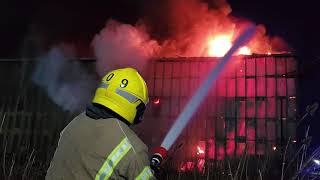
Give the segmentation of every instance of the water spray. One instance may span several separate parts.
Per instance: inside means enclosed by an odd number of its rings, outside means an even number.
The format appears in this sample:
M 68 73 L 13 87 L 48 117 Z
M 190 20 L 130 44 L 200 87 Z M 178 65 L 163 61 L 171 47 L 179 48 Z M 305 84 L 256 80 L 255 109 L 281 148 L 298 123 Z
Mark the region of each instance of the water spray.
M 206 78 L 188 103 L 180 114 L 164 139 L 160 147 L 155 149 L 154 155 L 151 159 L 151 167 L 156 168 L 160 166 L 161 162 L 166 156 L 167 152 L 180 134 L 192 116 L 203 100 L 207 95 L 212 85 L 216 80 L 224 67 L 231 59 L 233 54 L 247 41 L 252 37 L 256 30 L 256 27 L 252 25 L 243 32 L 235 41 L 233 45 L 227 53 L 220 60 L 216 67 L 212 69 L 208 76 Z

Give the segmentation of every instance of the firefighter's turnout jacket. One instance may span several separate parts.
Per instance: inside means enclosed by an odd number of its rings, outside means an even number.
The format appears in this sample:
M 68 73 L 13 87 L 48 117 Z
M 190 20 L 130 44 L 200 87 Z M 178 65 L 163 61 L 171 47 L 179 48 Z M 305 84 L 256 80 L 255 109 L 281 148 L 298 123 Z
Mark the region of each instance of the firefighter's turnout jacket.
M 98 180 L 107 179 L 114 179 L 118 180 L 125 179 L 155 179 L 149 166 L 149 162 L 147 152 L 148 151 L 147 147 L 125 123 L 115 118 L 99 119 L 93 119 L 82 113 L 73 120 L 68 125 L 61 133 L 57 148 L 46 175 L 46 180 L 58 179 L 73 180 L 81 180 L 94 179 Z

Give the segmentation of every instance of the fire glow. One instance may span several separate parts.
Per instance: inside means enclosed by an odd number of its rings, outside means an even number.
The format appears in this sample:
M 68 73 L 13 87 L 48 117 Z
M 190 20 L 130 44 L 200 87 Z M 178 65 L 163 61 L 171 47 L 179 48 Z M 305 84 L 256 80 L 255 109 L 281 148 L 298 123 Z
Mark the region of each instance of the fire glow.
M 153 100 L 153 103 L 156 105 L 160 104 L 160 98 L 157 98 Z
M 223 57 L 233 44 L 235 40 L 244 29 L 255 23 L 240 17 L 235 17 L 231 15 L 232 9 L 226 0 L 216 1 L 214 7 L 211 7 L 206 3 L 200 0 L 170 0 L 162 6 L 161 12 L 166 12 L 166 16 L 153 16 L 152 14 L 144 18 L 140 19 L 136 25 L 124 24 L 111 19 L 107 22 L 106 26 L 93 40 L 94 53 L 97 58 L 97 67 L 99 74 L 103 75 L 105 70 L 114 65 L 131 66 L 138 68 L 142 68 L 148 60 L 155 58 L 170 57 Z M 264 25 L 258 23 L 256 32 L 248 43 L 240 48 L 234 55 L 271 54 L 287 53 L 291 50 L 286 43 L 279 37 L 271 37 L 267 35 L 267 31 Z M 166 33 L 161 33 L 165 30 Z
M 237 38 L 235 42 L 230 49 L 226 54 L 216 66 L 216 67 L 212 68 L 210 72 L 197 90 L 185 106 L 179 115 L 162 142 L 161 146 L 167 149 L 171 149 L 170 148 L 182 131 L 190 119 L 201 103 L 204 99 L 204 98 L 208 93 L 212 84 L 216 81 L 222 70 L 231 59 L 233 54 L 246 42 L 251 39 L 252 35 L 256 32 L 256 26 L 250 26 Z
M 94 43 L 96 52 L 103 52 L 101 56 L 98 56 L 98 62 L 104 63 L 104 66 L 98 66 L 104 69 L 109 65 L 102 60 L 115 59 L 114 63 L 120 61 L 114 58 L 120 54 L 126 57 L 119 60 L 128 59 L 136 64 L 140 64 L 149 59 L 167 57 L 223 57 L 230 49 L 234 44 L 241 31 L 251 24 L 249 21 L 231 16 L 231 9 L 227 3 L 223 0 L 213 9 L 208 6 L 200 0 L 172 0 L 168 2 L 170 8 L 161 10 L 166 13 L 168 19 L 163 20 L 166 26 L 166 34 L 161 36 L 152 31 L 154 24 L 141 21 L 142 24 L 133 25 L 124 25 L 120 23 L 110 23 L 97 39 L 107 43 Z M 271 55 L 283 52 L 289 52 L 286 48 L 286 44 L 279 38 L 268 37 L 266 29 L 263 25 L 258 25 L 257 30 L 250 41 L 243 45 L 241 45 L 234 55 L 243 55 L 262 54 L 269 55 L 270 59 L 267 62 L 264 58 L 256 60 L 257 66 L 249 63 L 245 65 L 238 60 L 235 68 L 236 74 L 235 79 L 224 81 L 222 88 L 217 88 L 217 94 L 226 97 L 245 97 L 268 96 L 268 101 L 264 101 L 259 105 L 254 105 L 247 107 L 245 103 L 240 103 L 236 112 L 240 113 L 239 118 L 233 128 L 228 129 L 226 143 L 222 144 L 214 138 L 209 138 L 207 142 L 201 140 L 201 144 L 192 144 L 192 148 L 188 148 L 188 152 L 192 152 L 192 157 L 197 158 L 197 162 L 186 160 L 180 166 L 180 171 L 187 171 L 196 168 L 202 169 L 205 158 L 222 160 L 226 157 L 240 156 L 247 151 L 250 156 L 255 154 L 263 155 L 266 151 L 264 144 L 260 146 L 255 144 L 255 140 L 260 137 L 267 138 L 273 141 L 276 137 L 275 131 L 276 127 L 272 122 L 268 123 L 268 131 L 264 130 L 259 121 L 256 128 L 252 127 L 247 122 L 243 115 L 248 110 L 248 116 L 255 117 L 254 112 L 260 117 L 274 117 L 277 111 L 275 111 L 277 105 L 275 100 L 269 97 L 274 97 L 278 94 L 285 94 L 286 88 L 274 85 L 275 80 L 271 78 L 265 78 L 264 74 L 271 74 L 277 71 L 274 66 L 275 62 Z M 180 93 L 190 90 L 184 87 L 185 83 L 174 83 L 179 81 L 170 81 L 167 79 L 164 81 L 158 81 L 152 82 L 155 84 L 153 94 L 156 97 L 163 94 L 174 96 L 172 91 L 180 90 L 175 93 L 179 96 L 179 101 L 184 98 Z M 186 102 L 179 102 L 179 106 L 171 104 L 167 106 L 168 100 L 166 99 L 155 98 L 152 102 L 155 107 L 165 112 L 165 106 L 173 108 L 180 107 Z M 181 67 L 180 71 L 173 71 L 167 74 L 184 73 L 191 73 L 183 75 L 179 74 L 178 77 L 190 77 L 194 74 L 187 70 L 196 68 L 183 68 L 178 65 L 171 68 Z M 257 75 L 256 70 L 263 75 L 257 81 L 248 79 L 241 78 L 247 75 Z M 216 123 L 214 130 L 227 128 L 224 123 Z M 236 137 L 243 137 L 247 139 L 247 142 L 238 142 Z M 175 113 L 174 118 L 180 109 L 167 111 L 170 113 Z M 293 81 L 288 81 L 289 86 L 294 88 Z M 157 73 L 166 71 L 157 66 L 158 70 Z M 116 47 L 108 51 L 104 51 L 109 47 Z M 278 147 L 275 146 L 270 149 L 276 151 Z M 143 62 L 139 62 L 134 59 L 143 59 Z M 224 122 L 223 116 L 218 122 Z M 150 39 L 157 36 L 161 41 L 157 39 Z M 265 112 L 266 106 L 268 106 L 268 112 Z M 168 141 L 173 141 L 171 135 Z M 144 31 L 151 28 L 150 32 Z M 121 61 L 123 66 L 126 61 Z M 266 120 L 261 118 L 261 123 Z M 158 23 L 160 21 L 149 21 Z M 228 87 L 226 92 L 225 84 Z M 156 24 L 156 26 L 161 26 L 161 24 Z M 256 106 L 261 108 L 254 109 Z M 152 32 L 156 34 L 147 34 Z M 120 53 L 114 50 L 120 50 Z M 172 132 L 179 134 L 177 131 Z M 214 133 L 219 134 L 215 130 Z M 195 88 L 198 86 L 191 86 Z
M 230 38 L 227 36 L 218 36 L 217 38 L 209 40 L 208 45 L 208 54 L 209 56 L 218 57 L 223 57 L 231 47 L 232 45 Z
M 215 57 L 223 57 L 231 47 L 232 46 L 231 37 L 230 35 L 220 35 L 222 36 L 217 36 L 216 38 L 208 40 L 208 56 Z M 236 54 L 237 55 L 252 55 L 250 47 L 244 46 L 240 48 Z
M 205 153 L 204 150 L 202 150 L 198 145 L 197 148 L 197 154 L 200 155 Z

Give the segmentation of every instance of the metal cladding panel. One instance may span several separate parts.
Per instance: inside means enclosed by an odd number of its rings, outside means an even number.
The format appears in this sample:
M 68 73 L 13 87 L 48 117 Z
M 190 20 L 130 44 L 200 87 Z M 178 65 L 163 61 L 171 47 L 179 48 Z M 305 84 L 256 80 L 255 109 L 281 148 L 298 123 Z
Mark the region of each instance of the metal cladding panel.
M 243 56 L 235 57 L 225 68 L 218 79 L 212 86 L 208 95 L 183 131 L 176 142 L 176 144 L 184 143 L 182 147 L 184 154 L 179 161 L 191 164 L 192 162 L 186 162 L 196 158 L 223 159 L 227 156 L 237 156 L 242 154 L 246 149 L 250 155 L 258 154 L 262 155 L 266 152 L 272 150 L 272 145 L 277 145 L 281 146 L 281 142 L 290 136 L 294 138 L 295 132 L 294 127 L 296 115 L 296 79 L 295 74 L 297 66 L 294 57 L 289 55 L 281 56 Z M 174 58 L 156 60 L 151 63 L 149 68 L 152 73 L 147 75 L 147 82 L 151 99 L 151 103 L 149 111 L 146 118 L 155 118 L 160 119 L 155 124 L 152 136 L 152 145 L 159 145 L 164 137 L 187 102 L 200 85 L 203 80 L 219 60 L 216 58 Z M 152 103 L 156 100 L 160 100 L 160 103 Z M 182 165 L 185 169 L 187 164 Z M 281 123 L 283 127 L 281 132 Z

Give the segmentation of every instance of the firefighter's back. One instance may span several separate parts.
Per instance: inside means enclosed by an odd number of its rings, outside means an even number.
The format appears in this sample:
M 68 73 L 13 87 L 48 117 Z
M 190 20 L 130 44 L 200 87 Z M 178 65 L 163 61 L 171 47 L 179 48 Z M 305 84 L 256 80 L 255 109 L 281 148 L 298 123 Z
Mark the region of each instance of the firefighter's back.
M 127 174 L 129 173 L 131 167 L 133 171 L 139 171 L 139 169 L 135 170 L 135 164 L 142 165 L 148 164 L 147 150 L 146 146 L 125 123 L 113 118 L 96 120 L 90 118 L 83 113 L 77 117 L 63 130 L 54 156 L 47 173 L 46 179 L 66 179 L 70 180 L 75 179 L 115 179 L 128 178 Z M 133 158 L 139 157 L 138 162 L 132 163 Z M 131 162 L 131 166 L 127 164 Z

